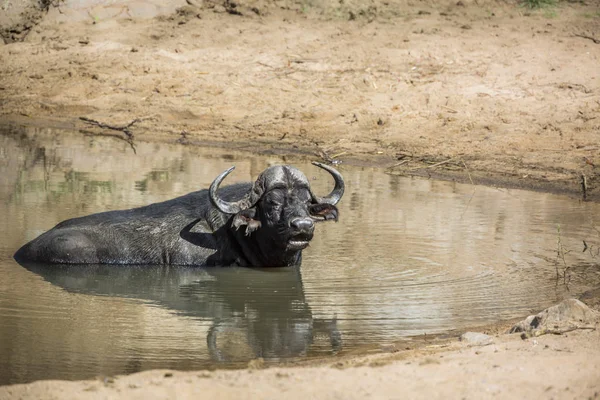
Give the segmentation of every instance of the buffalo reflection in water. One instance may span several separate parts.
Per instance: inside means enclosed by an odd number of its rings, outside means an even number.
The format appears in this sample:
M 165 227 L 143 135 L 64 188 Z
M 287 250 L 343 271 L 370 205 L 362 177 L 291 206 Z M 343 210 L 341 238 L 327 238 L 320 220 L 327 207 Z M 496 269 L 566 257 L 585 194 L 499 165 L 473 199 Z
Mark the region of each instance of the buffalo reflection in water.
M 57 265 L 22 263 L 23 267 L 41 276 L 49 282 L 70 292 L 103 296 L 134 298 L 151 301 L 185 316 L 212 321 L 206 339 L 210 357 L 217 362 L 239 362 L 261 357 L 271 361 L 307 355 L 316 338 L 327 338 L 331 353 L 336 353 L 342 349 L 342 340 L 335 318 L 330 320 L 313 318 L 311 309 L 305 299 L 300 269 L 293 267 L 270 269 L 252 269 L 239 267 L 217 268 L 150 266 L 76 265 Z

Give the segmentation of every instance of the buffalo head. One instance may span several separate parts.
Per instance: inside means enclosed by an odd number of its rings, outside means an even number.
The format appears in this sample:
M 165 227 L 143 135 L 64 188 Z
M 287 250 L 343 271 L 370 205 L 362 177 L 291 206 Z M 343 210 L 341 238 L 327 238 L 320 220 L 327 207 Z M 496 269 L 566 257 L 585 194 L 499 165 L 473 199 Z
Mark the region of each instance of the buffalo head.
M 335 205 L 341 198 L 344 192 L 344 182 L 341 174 L 334 169 L 321 163 L 313 162 L 313 164 L 329 172 L 335 180 L 335 187 L 327 197 L 317 197 L 312 191 L 308 180 L 302 172 L 291 166 L 284 165 L 272 166 L 261 173 L 248 192 L 238 201 L 224 201 L 217 193 L 219 186 L 224 179 L 235 167 L 232 167 L 220 174 L 212 183 L 209 190 L 210 199 L 213 206 L 223 213 L 232 215 L 231 225 L 237 232 L 242 226 L 245 237 L 241 239 L 246 255 L 250 250 L 254 258 L 264 266 L 279 266 L 299 263 L 300 251 L 308 246 L 313 236 L 315 222 L 338 219 L 338 211 Z

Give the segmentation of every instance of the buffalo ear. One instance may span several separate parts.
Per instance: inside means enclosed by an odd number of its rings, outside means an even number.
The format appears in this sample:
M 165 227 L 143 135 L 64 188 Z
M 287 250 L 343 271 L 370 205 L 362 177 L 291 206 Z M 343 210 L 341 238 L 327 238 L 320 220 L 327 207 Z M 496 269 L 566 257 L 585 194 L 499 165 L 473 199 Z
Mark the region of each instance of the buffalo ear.
M 262 226 L 260 220 L 255 219 L 256 215 L 256 208 L 248 208 L 250 209 L 243 210 L 234 215 L 232 222 L 232 226 L 237 230 L 242 226 L 246 226 L 245 235 L 248 236 Z
M 312 217 L 317 221 L 324 221 L 331 220 L 338 221 L 339 212 L 337 208 L 333 205 L 324 203 L 313 204 L 309 207 L 309 211 Z

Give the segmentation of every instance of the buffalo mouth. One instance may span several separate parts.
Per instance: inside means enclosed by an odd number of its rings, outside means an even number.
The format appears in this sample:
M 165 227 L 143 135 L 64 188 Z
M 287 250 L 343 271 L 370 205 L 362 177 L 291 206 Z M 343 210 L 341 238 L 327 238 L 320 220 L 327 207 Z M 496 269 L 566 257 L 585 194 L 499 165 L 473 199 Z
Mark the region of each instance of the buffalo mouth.
M 294 236 L 293 236 L 288 239 L 286 249 L 289 250 L 302 250 L 309 246 L 309 244 L 312 238 L 312 235 L 304 234 L 299 234 Z

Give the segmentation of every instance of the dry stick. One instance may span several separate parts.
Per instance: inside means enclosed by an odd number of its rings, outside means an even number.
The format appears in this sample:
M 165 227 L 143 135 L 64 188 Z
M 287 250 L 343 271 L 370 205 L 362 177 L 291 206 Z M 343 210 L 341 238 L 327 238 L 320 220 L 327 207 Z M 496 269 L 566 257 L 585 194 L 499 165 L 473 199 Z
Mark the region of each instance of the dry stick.
M 594 37 L 582 34 L 574 34 L 574 36 L 583 38 L 591 40 L 596 44 L 600 44 L 600 39 L 597 39 Z
M 583 196 L 583 200 L 586 201 L 587 199 L 587 179 L 585 174 L 582 174 L 581 177 L 581 181 Z
M 453 113 L 458 113 L 458 111 L 454 109 L 444 105 L 441 105 L 441 107 L 442 107 Z
M 258 60 L 257 64 L 267 67 L 274 69 L 276 69 L 276 67 L 270 65 L 259 61 Z
M 461 161 L 467 173 L 471 184 L 474 185 L 474 183 L 472 179 L 471 175 L 468 168 L 467 167 L 467 166 L 463 159 L 461 159 Z
M 410 160 L 408 159 L 404 159 L 406 160 L 403 160 L 387 168 L 389 170 L 393 169 L 394 168 L 402 165 L 409 162 Z
M 99 127 L 101 128 L 115 130 L 125 133 L 127 137 L 133 138 L 133 133 L 128 129 L 136 123 L 140 122 L 141 120 L 136 118 L 127 125 L 119 126 L 111 125 L 107 124 L 85 117 L 80 117 L 80 120 Z
M 335 159 L 336 158 L 337 158 L 348 153 L 347 151 L 343 151 L 339 153 L 337 153 L 331 156 L 331 158 Z
M 135 123 L 141 122 L 141 120 L 137 118 L 131 121 L 129 124 L 121 126 L 111 125 L 104 123 L 85 117 L 79 117 L 79 119 L 91 125 L 97 126 L 104 129 L 108 129 L 122 132 L 127 136 L 123 140 L 127 141 L 134 152 L 134 154 L 137 154 L 133 140 L 134 140 L 134 136 L 130 129 Z
M 542 329 L 538 331 L 533 331 L 533 336 L 540 336 L 546 334 L 562 335 L 562 334 L 570 332 L 577 330 L 596 330 L 596 327 L 586 326 L 575 326 L 577 327 L 573 327 L 564 329 Z
M 293 74 L 300 71 L 296 70 L 290 70 L 292 71 L 287 71 L 279 74 L 275 74 L 275 75 L 267 79 L 267 80 L 271 80 L 275 78 L 280 78 L 284 76 L 287 76 Z
M 428 166 L 421 167 L 417 167 L 407 170 L 409 171 L 413 171 L 421 169 L 435 168 L 436 167 L 450 162 L 454 160 L 454 158 L 451 158 L 444 161 L 439 162 Z

